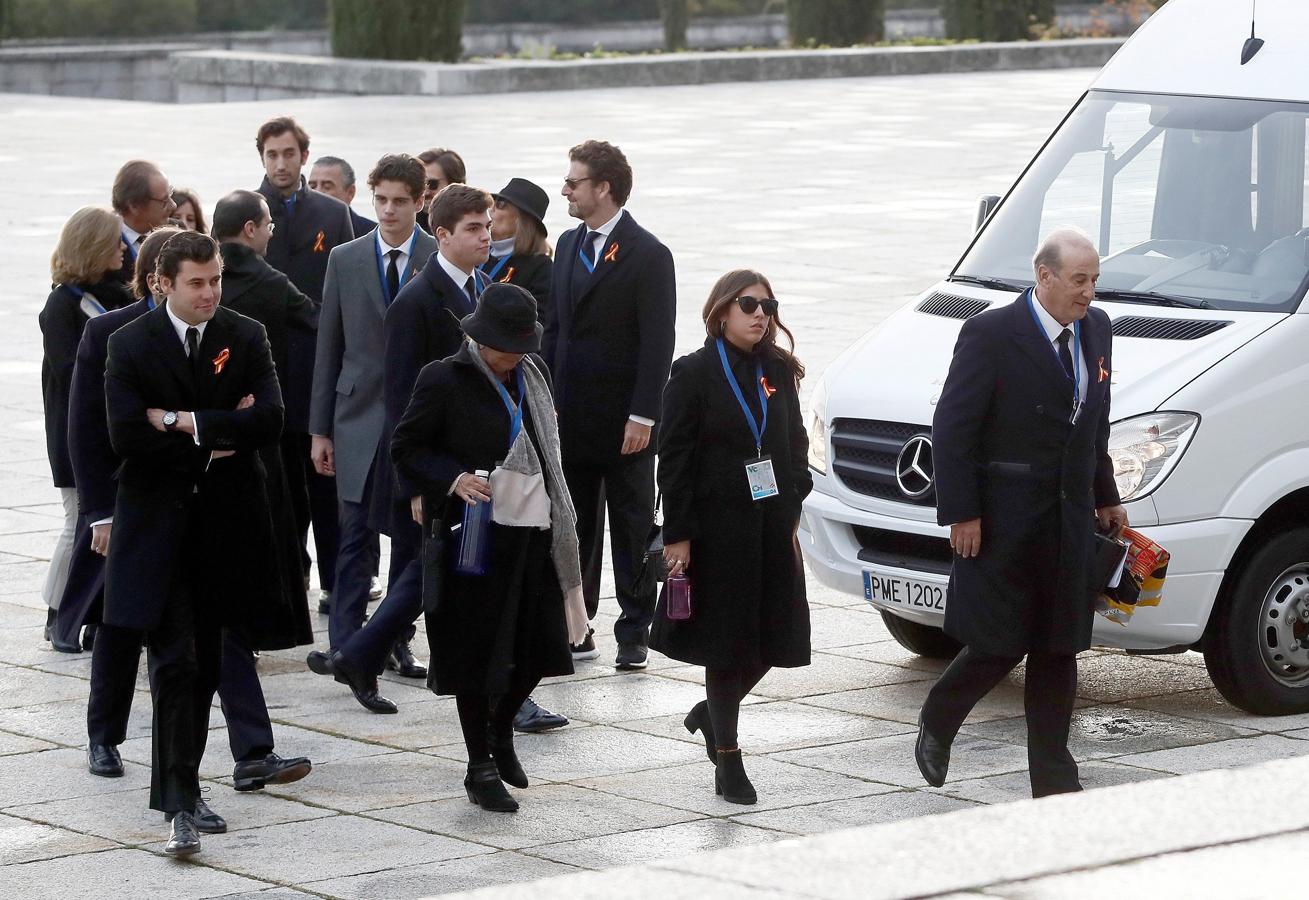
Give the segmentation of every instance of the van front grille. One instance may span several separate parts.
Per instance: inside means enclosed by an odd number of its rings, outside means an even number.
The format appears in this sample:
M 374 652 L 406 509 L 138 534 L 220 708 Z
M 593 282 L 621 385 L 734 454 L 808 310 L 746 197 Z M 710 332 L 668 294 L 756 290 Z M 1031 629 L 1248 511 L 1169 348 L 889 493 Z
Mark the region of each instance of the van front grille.
M 917 310 L 924 313 L 943 317 L 963 320 L 968 319 L 988 309 L 991 305 L 989 301 L 938 292 L 934 292 L 917 306 Z
M 873 420 L 838 418 L 832 421 L 833 472 L 846 487 L 860 494 L 890 501 L 920 506 L 933 506 L 935 501 L 934 488 L 920 497 L 910 498 L 898 485 L 895 464 L 906 443 L 917 435 L 931 436 L 931 426 Z

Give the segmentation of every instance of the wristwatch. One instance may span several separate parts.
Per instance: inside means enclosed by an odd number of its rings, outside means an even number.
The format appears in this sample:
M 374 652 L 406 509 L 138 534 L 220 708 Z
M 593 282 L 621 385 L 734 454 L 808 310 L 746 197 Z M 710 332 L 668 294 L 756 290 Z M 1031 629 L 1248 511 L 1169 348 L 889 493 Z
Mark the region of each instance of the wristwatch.
M 162 418 L 162 422 L 166 430 L 173 430 L 176 426 L 178 419 L 177 411 L 166 411 Z

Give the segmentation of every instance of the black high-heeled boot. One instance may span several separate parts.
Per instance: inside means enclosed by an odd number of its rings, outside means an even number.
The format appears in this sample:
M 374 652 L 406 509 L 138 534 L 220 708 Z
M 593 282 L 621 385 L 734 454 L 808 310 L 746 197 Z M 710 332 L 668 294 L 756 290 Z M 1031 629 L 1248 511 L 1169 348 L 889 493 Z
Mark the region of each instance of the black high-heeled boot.
M 717 753 L 715 783 L 715 790 L 726 802 L 743 805 L 754 805 L 757 801 L 757 794 L 743 767 L 742 754 L 739 749 L 725 750 L 719 749 Z
M 520 806 L 508 792 L 501 779 L 494 760 L 477 763 L 470 763 L 464 784 L 469 801 L 485 810 L 500 812 L 516 812 Z
M 706 699 L 694 705 L 684 720 L 684 725 L 688 731 L 693 734 L 700 730 L 704 739 L 707 757 L 711 763 L 717 765 L 717 752 L 713 727 L 708 711 Z
M 52 637 L 52 632 L 56 617 L 57 611 L 52 608 L 47 608 L 47 618 L 44 629 L 44 640 L 51 641 Z
M 516 754 L 513 732 L 511 728 L 506 736 L 499 733 L 492 727 L 488 732 L 490 750 L 501 780 L 512 786 L 525 789 L 529 786 L 529 780 Z

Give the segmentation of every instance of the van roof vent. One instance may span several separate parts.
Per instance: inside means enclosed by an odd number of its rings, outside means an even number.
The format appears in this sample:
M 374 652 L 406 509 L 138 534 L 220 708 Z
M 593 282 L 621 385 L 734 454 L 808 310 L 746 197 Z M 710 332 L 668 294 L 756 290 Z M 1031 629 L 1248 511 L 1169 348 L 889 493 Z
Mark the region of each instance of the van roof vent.
M 989 301 L 938 292 L 935 292 L 917 306 L 917 310 L 927 314 L 956 319 L 968 319 L 986 310 L 991 305 Z
M 1189 341 L 1207 336 L 1231 324 L 1231 321 L 1196 320 L 1192 319 L 1175 319 L 1135 316 L 1126 316 L 1115 319 L 1112 324 L 1112 332 L 1115 337 L 1125 337 L 1147 339 Z

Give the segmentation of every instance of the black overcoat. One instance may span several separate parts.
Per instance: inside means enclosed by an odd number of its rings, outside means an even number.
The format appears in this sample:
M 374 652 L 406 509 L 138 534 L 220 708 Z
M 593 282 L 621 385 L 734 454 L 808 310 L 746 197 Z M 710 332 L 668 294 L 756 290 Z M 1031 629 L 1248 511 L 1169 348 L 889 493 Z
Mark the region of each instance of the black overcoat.
M 715 340 L 709 339 L 703 348 L 676 361 L 665 392 L 663 428 L 660 433 L 658 478 L 663 497 L 665 543 L 691 540 L 689 572 L 692 584 L 692 618 L 682 621 L 668 620 L 662 594 L 655 611 L 650 647 L 677 660 L 710 667 L 801 666 L 810 663 L 810 625 L 802 560 L 796 537 L 802 502 L 813 486 L 807 466 L 807 442 L 795 382 L 783 361 L 770 352 L 744 354 L 725 344 L 736 380 L 756 417 L 760 416 L 755 364 L 761 361 L 771 394 L 762 451 L 772 459 L 780 495 L 761 501 L 752 501 L 743 465 L 757 454 L 753 434 L 723 372 Z
M 331 249 L 360 236 L 354 233 L 349 207 L 335 198 L 309 189 L 302 176 L 292 212 L 288 212 L 282 197 L 266 178 L 258 189 L 268 203 L 274 227 L 265 258 L 269 265 L 288 276 L 293 285 L 317 303 L 321 303 L 328 259 Z M 289 367 L 298 376 L 284 387 L 286 432 L 306 433 L 308 429 L 311 386 L 315 357 L 315 335 L 296 331 L 291 333 L 289 343 Z
M 549 307 L 553 267 L 553 261 L 548 255 L 542 254 L 522 255 L 514 254 L 505 259 L 501 265 L 501 259 L 491 258 L 482 268 L 494 282 L 507 283 L 522 287 L 532 293 L 538 304 L 538 320 L 545 324 Z
M 511 672 L 524 679 L 573 674 L 563 599 L 550 552 L 550 530 L 492 525 L 488 574 L 478 577 L 458 575 L 452 568 L 460 534 L 449 529 L 463 519 L 464 503 L 447 492 L 460 473 L 493 469 L 509 450 L 510 417 L 497 390 L 473 363 L 466 343 L 453 357 L 428 364 L 422 370 L 407 409 L 394 434 L 391 446 L 397 477 L 406 496 L 423 496 L 428 528 L 437 527 L 446 535 L 440 603 L 426 614 L 426 629 L 430 647 L 429 686 L 438 693 L 499 694 L 507 688 Z M 524 428 L 540 452 L 529 409 L 524 405 Z M 535 358 L 537 367 L 544 372 L 542 360 Z
M 438 261 L 434 251 L 425 264 L 415 259 L 414 264 L 422 266 L 401 289 L 386 311 L 384 323 L 385 356 L 384 379 L 385 416 L 381 450 L 374 460 L 370 520 L 375 530 L 394 537 L 398 530 L 415 528 L 410 514 L 410 497 L 397 489 L 390 452 L 391 436 L 409 404 L 420 372 L 428 363 L 444 359 L 456 353 L 464 341 L 459 319 L 474 311 L 474 305 L 460 285 L 455 284 Z M 474 275 L 480 288 L 486 287 L 484 276 L 479 272 Z
M 105 622 L 122 627 L 148 631 L 158 624 L 179 564 L 186 558 L 199 558 L 203 572 L 186 572 L 201 593 L 198 601 L 213 611 L 221 624 L 234 628 L 254 650 L 295 646 L 303 632 L 304 603 L 293 605 L 285 593 L 273 540 L 265 470 L 257 451 L 278 443 L 283 413 L 274 365 L 262 325 L 220 306 L 207 326 L 198 349 L 201 360 L 197 377 L 162 305 L 119 329 L 109 339 L 105 381 L 106 405 L 111 445 L 120 458 L 113 530 L 106 573 Z M 146 419 L 147 408 L 196 411 L 203 445 L 197 447 L 190 434 L 158 432 Z M 255 397 L 254 407 L 238 411 L 234 407 L 247 393 Z M 212 450 L 234 450 L 235 456 L 209 461 Z M 220 372 L 216 360 L 225 349 L 228 356 Z
M 934 417 L 932 434 L 939 523 L 945 525 L 981 518 L 981 551 L 974 559 L 954 558 L 947 596 L 945 631 L 964 644 L 986 654 L 1017 657 L 1033 651 L 1070 655 L 1090 647 L 1093 613 L 1090 562 L 1096 509 L 1120 503 L 1107 448 L 1110 420 L 1111 329 L 1107 314 L 1093 307 L 1082 321 L 1081 344 L 1088 377 L 1086 404 L 1075 425 L 1070 423 L 1074 389 L 1028 305 L 1028 291 L 1011 305 L 983 313 L 964 322 Z
M 132 297 L 121 284 L 112 277 L 96 284 L 71 287 L 63 284 L 54 286 L 38 318 L 43 340 L 43 359 L 41 373 L 47 452 L 55 487 L 74 488 L 74 477 L 67 440 L 71 380 L 81 334 L 89 317 L 81 308 L 83 298 L 78 292 L 92 295 L 102 308 L 110 311 L 132 303 Z
M 574 271 L 586 269 L 577 252 L 587 230 L 584 224 L 560 237 L 552 272 L 551 298 L 545 321 L 543 353 L 553 372 L 563 457 L 571 464 L 611 465 L 620 461 L 625 427 L 631 414 L 659 422 L 662 415 L 662 400 L 675 340 L 676 290 L 673 258 L 667 247 L 624 212 L 601 250 L 600 261 L 592 274 L 579 272 L 575 290 Z M 659 438 L 656 431 L 643 454 L 653 454 Z
M 101 621 L 106 559 L 91 549 L 92 523 L 113 517 L 117 488 L 116 471 L 121 461 L 110 444 L 105 407 L 104 376 L 109 336 L 119 328 L 149 311 L 152 301 L 140 300 L 131 305 L 110 311 L 87 321 L 79 343 L 71 382 L 67 436 L 69 452 L 78 498 L 79 519 L 70 560 L 68 577 L 54 627 L 56 636 L 63 643 L 77 643 L 83 624 Z

